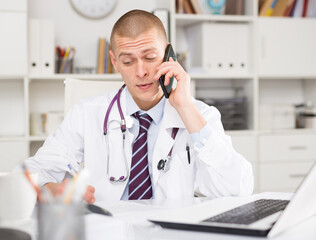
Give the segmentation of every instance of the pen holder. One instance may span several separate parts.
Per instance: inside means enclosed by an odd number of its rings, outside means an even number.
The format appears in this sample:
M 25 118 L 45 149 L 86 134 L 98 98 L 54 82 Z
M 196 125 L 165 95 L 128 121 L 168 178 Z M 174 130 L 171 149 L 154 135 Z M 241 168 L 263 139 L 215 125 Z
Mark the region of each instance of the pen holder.
M 71 239 L 74 240 L 85 240 L 85 230 L 84 217 L 85 207 L 84 203 L 72 203 L 68 204 L 60 203 L 44 203 L 38 205 L 38 239 L 41 240 Z
M 73 73 L 73 58 L 57 58 L 56 63 L 56 73 Z

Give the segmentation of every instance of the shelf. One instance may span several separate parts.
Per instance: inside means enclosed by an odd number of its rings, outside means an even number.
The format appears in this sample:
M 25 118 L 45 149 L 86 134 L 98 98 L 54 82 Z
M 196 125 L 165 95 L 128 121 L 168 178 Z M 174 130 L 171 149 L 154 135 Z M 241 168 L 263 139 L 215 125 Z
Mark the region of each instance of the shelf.
M 55 80 L 57 81 L 64 80 L 67 78 L 72 78 L 86 80 L 121 80 L 121 75 L 119 74 L 56 74 L 52 75 L 30 75 L 29 78 L 31 80 L 40 80 L 44 81 L 49 80 Z
M 3 80 L 22 80 L 27 76 L 21 75 L 0 75 L 0 81 Z
M 306 80 L 316 80 L 316 75 L 305 76 L 303 75 L 288 75 L 290 76 L 282 75 L 260 75 L 258 76 L 259 80 L 293 80 L 297 79 Z
M 21 141 L 25 141 L 29 140 L 25 137 L 0 137 L 0 142 L 10 142 Z
M 175 14 L 176 25 L 181 27 L 204 22 L 242 22 L 247 23 L 252 22 L 254 21 L 254 17 L 250 16 L 244 16 L 224 15 L 218 15 L 198 14 Z
M 258 130 L 258 134 L 261 135 L 263 135 L 268 134 L 266 135 L 275 134 L 294 135 L 297 134 L 314 134 L 316 133 L 316 129 L 306 128 L 303 128 L 299 129 L 286 129 L 262 130 Z
M 229 130 L 225 131 L 226 134 L 232 136 L 254 136 L 256 135 L 256 131 L 254 130 Z
M 30 142 L 36 142 L 45 141 L 47 137 L 48 136 L 29 136 L 28 139 Z
M 189 74 L 191 78 L 191 79 L 198 80 L 218 79 L 230 79 L 228 80 L 235 79 L 253 79 L 254 77 L 255 76 L 250 74 L 240 75 L 223 75 L 205 74 Z

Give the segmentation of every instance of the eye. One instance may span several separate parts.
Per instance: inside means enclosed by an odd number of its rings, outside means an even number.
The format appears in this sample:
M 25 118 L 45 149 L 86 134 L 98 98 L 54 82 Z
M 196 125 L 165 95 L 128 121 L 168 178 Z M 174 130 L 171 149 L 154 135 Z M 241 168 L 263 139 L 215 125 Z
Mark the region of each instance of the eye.
M 145 59 L 149 61 L 152 61 L 156 59 L 157 55 L 155 54 L 150 54 L 146 56 L 145 55 Z
M 133 59 L 129 58 L 125 59 L 122 60 L 124 61 L 122 61 L 124 65 L 131 65 L 133 63 Z

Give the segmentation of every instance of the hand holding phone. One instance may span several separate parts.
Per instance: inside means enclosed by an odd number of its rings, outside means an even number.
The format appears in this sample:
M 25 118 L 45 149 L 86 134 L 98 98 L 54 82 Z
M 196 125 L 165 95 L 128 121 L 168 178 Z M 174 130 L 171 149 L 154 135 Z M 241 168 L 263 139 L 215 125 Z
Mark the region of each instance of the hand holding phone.
M 174 78 L 174 76 L 171 77 L 169 83 L 166 87 L 164 84 L 165 80 L 165 75 L 163 75 L 159 78 L 159 82 L 166 98 L 169 98 L 170 92 L 171 92 Z M 176 57 L 171 44 L 168 44 L 167 48 L 166 49 L 164 57 L 163 62 L 169 61 L 169 59 L 171 56 L 173 60 L 176 61 Z

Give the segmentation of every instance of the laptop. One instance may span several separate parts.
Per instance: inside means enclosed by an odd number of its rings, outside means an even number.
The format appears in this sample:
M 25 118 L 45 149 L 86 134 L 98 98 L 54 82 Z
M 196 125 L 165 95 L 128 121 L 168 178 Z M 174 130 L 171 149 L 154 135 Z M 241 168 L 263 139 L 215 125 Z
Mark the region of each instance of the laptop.
M 291 199 L 292 200 L 280 199 L 270 199 L 264 198 L 256 199 L 252 197 L 244 198 L 220 198 L 205 202 L 193 207 L 181 209 L 177 209 L 166 216 L 157 216 L 149 221 L 159 225 L 164 228 L 197 231 L 222 233 L 254 236 L 273 237 L 303 221 L 316 213 L 316 193 L 315 189 L 316 179 L 316 165 L 313 166 Z

